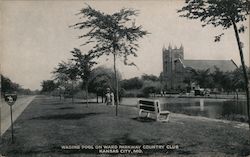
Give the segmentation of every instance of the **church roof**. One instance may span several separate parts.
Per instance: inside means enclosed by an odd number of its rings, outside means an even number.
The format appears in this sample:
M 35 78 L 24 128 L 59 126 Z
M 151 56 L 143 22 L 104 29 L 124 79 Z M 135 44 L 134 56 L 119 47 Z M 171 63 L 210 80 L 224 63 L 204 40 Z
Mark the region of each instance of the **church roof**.
M 217 67 L 222 71 L 226 72 L 228 71 L 232 71 L 236 69 L 237 68 L 235 62 L 234 64 L 233 60 L 182 60 L 183 63 L 185 67 L 190 67 L 197 70 L 203 70 L 210 69 L 211 73 L 212 72 L 216 69 L 214 68 L 215 66 Z

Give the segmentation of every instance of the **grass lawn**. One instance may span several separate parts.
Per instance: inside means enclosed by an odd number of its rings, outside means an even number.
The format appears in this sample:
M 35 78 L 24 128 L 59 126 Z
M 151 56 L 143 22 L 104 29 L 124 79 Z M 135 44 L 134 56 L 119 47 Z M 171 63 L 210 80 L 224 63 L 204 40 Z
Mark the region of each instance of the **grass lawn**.
M 245 156 L 250 155 L 250 131 L 243 127 L 237 127 L 240 123 L 234 122 L 211 120 L 204 118 L 191 117 L 178 114 L 171 114 L 170 122 L 166 123 L 157 122 L 151 119 L 142 118 L 138 119 L 138 112 L 135 107 L 119 106 L 119 112 L 117 118 L 115 115 L 115 107 L 109 106 L 102 104 L 90 103 L 88 107 L 79 101 L 73 104 L 69 101 L 61 101 L 57 98 L 42 96 L 37 96 L 34 100 L 24 111 L 14 124 L 15 134 L 15 143 L 11 145 L 11 131 L 9 130 L 2 136 L 0 155 L 11 157 L 24 157 L 28 156 L 41 157 L 59 157 L 74 156 L 72 157 L 91 156 L 179 156 Z M 113 153 L 98 153 L 101 149 L 96 149 L 88 148 L 95 145 L 110 145 L 139 146 L 142 152 L 121 154 Z M 148 149 L 156 144 L 167 146 L 178 146 L 178 149 Z M 150 145 L 147 149 L 143 145 Z M 81 149 L 77 148 L 81 145 Z M 63 146 L 67 147 L 66 150 Z

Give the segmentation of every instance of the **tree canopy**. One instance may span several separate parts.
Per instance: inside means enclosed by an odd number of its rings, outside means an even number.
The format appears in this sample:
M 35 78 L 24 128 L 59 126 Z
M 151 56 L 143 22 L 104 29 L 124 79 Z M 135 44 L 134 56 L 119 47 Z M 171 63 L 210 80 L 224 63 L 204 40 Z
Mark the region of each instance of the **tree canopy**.
M 61 61 L 52 73 L 54 73 L 56 78 L 57 79 L 61 79 L 59 78 L 64 77 L 65 81 L 69 79 L 72 81 L 76 80 L 77 78 L 78 72 L 76 66 L 71 62 L 67 62 L 67 63 L 64 61 L 62 61 L 62 63 Z
M 90 51 L 90 52 L 94 54 L 98 57 L 104 55 L 102 54 L 108 55 L 112 53 L 124 58 L 124 63 L 127 65 L 134 65 L 134 63 L 128 63 L 128 56 L 130 55 L 137 56 L 136 51 L 139 46 L 137 43 L 138 39 L 142 37 L 149 32 L 142 30 L 142 26 L 136 26 L 134 21 L 132 21 L 133 17 L 138 16 L 138 10 L 130 9 L 122 9 L 118 12 L 111 14 L 107 14 L 103 12 L 96 10 L 89 6 L 88 6 L 80 11 L 79 15 L 83 15 L 86 20 L 82 22 L 77 23 L 71 27 L 73 27 L 76 29 L 81 29 L 88 30 L 86 34 L 78 36 L 81 38 L 87 38 L 88 40 L 83 45 L 91 44 L 94 45 Z
M 184 17 L 191 19 L 198 19 L 203 23 L 202 25 L 203 27 L 211 24 L 215 27 L 221 26 L 224 29 L 230 28 L 233 24 L 233 23 L 237 23 L 242 22 L 247 20 L 247 15 L 249 15 L 250 3 L 248 0 L 186 0 L 186 5 L 179 10 L 177 11 L 180 13 L 184 13 L 179 16 Z M 243 25 L 241 25 L 238 30 L 240 32 L 244 32 L 246 27 Z M 223 33 L 215 37 L 215 41 L 220 41 L 221 36 L 225 34 Z
M 57 84 L 52 80 L 44 80 L 44 82 L 43 80 L 41 84 L 42 88 L 41 92 L 51 92 L 55 89 L 57 88 Z
M 9 78 L 2 75 L 0 75 L 1 76 L 0 80 L 1 78 L 1 91 L 3 94 L 6 93 L 11 92 L 15 92 L 19 90 L 20 88 L 21 90 L 21 86 L 18 84 L 14 82 L 10 79 Z
M 94 57 L 91 53 L 85 54 L 82 53 L 80 49 L 74 48 L 71 52 L 73 56 L 74 57 L 70 60 L 74 61 L 75 65 L 74 64 L 73 69 L 75 69 L 77 75 L 86 83 L 88 82 L 91 74 L 92 69 L 93 71 L 93 67 L 96 63 L 97 62 L 93 61 Z

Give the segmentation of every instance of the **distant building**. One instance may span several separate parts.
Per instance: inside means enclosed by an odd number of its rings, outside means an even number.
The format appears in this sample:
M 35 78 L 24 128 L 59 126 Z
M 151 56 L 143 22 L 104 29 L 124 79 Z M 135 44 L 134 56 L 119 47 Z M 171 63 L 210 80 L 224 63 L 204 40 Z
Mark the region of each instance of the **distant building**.
M 163 47 L 162 51 L 163 57 L 163 78 L 167 85 L 168 90 L 169 89 L 181 89 L 185 88 L 186 84 L 183 82 L 185 78 L 185 77 L 189 75 L 191 69 L 198 70 L 205 70 L 209 69 L 212 73 L 215 69 L 215 67 L 219 68 L 220 70 L 225 72 L 228 71 L 232 71 L 236 69 L 237 67 L 233 60 L 188 60 L 184 59 L 184 48 L 181 44 L 180 48 L 174 47 L 174 48 L 169 44 L 168 48 Z

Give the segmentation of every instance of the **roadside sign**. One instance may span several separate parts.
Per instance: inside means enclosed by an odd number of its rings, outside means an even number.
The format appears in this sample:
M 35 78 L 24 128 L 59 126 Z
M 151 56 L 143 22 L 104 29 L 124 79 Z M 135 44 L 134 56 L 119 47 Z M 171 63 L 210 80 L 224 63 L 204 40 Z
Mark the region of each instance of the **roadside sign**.
M 14 104 L 17 99 L 17 94 L 4 94 L 4 98 L 6 102 L 10 107 L 10 111 L 11 117 L 10 115 L 11 119 L 11 132 L 12 135 L 11 138 L 12 136 L 11 140 L 13 144 L 14 142 L 14 135 L 13 122 L 12 109 L 12 105 L 14 105 Z
M 17 94 L 6 94 L 5 93 L 4 98 L 8 105 L 12 106 L 15 102 L 17 99 Z

